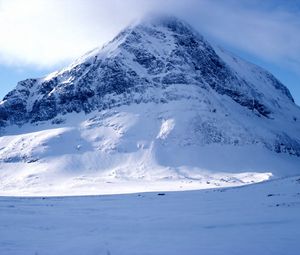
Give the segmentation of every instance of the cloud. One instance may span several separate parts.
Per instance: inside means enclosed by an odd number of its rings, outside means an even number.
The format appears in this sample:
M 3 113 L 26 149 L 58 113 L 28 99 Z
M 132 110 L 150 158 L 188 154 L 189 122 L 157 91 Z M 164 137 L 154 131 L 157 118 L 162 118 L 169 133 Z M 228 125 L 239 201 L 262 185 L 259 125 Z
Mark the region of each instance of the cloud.
M 282 1 L 263 1 L 249 0 L 240 1 L 232 0 L 164 0 L 70 0 L 0 0 L 0 60 L 1 64 L 22 65 L 51 66 L 74 59 L 87 51 L 108 41 L 120 30 L 134 19 L 138 18 L 148 11 L 163 11 L 180 16 L 185 19 L 211 39 L 216 42 L 247 53 L 267 61 L 291 67 L 300 70 L 300 14 Z
M 224 1 L 203 2 L 202 8 L 198 9 L 198 16 L 193 15 L 195 23 L 199 22 L 199 29 L 206 33 L 217 41 L 246 52 L 264 60 L 280 64 L 284 64 L 299 70 L 300 66 L 299 58 L 300 56 L 300 13 L 293 13 L 290 9 L 280 8 L 280 5 L 271 5 L 262 7 L 252 1 L 252 5 L 246 4 L 246 0 L 238 2 L 232 0 L 230 4 L 228 0 L 225 6 Z

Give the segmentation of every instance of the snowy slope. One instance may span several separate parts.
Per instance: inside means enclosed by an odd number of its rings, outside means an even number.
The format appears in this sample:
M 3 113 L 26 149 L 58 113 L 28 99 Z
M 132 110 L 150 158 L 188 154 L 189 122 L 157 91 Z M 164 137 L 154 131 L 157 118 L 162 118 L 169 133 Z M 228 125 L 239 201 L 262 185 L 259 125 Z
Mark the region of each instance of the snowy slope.
M 145 193 L 126 195 L 100 196 L 88 197 L 18 198 L 4 197 L 0 198 L 0 254 L 11 255 L 25 255 L 40 254 L 49 255 L 80 254 L 91 255 L 125 254 L 132 255 L 149 254 L 164 255 L 168 254 L 177 255 L 187 254 L 192 255 L 204 254 L 209 255 L 239 254 L 250 255 L 256 254 L 273 255 L 299 255 L 300 219 L 300 177 L 294 177 L 236 188 L 181 192 L 171 192 L 161 196 L 156 193 Z
M 215 49 L 196 31 L 185 23 L 173 17 L 149 17 L 128 27 L 102 48 L 93 50 L 64 69 L 39 79 L 30 79 L 20 82 L 15 89 L 6 96 L 0 104 L 0 194 L 47 195 L 73 194 L 124 193 L 139 191 L 193 189 L 240 185 L 266 180 L 270 178 L 299 174 L 300 152 L 300 111 L 287 88 L 268 72 L 221 49 Z

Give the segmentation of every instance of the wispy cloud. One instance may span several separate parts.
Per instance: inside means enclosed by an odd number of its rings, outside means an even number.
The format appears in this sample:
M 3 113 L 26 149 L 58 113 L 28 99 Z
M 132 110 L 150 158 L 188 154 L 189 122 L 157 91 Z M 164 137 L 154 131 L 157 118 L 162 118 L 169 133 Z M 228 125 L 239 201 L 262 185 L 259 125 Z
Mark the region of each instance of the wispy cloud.
M 230 46 L 254 55 L 267 61 L 275 62 L 281 65 L 287 65 L 298 70 L 300 69 L 300 64 L 299 60 L 300 54 L 300 13 L 294 11 L 286 6 L 279 5 L 274 1 L 265 1 L 263 8 L 258 2 L 252 1 L 251 5 L 244 1 L 202 1 L 202 7 L 195 11 L 199 15 L 190 15 L 193 17 L 195 24 L 198 24 L 199 29 L 211 36 L 221 43 L 225 43 Z M 269 6 L 265 4 L 269 2 Z
M 246 0 L 242 1 L 230 0 L 168 0 L 162 1 L 156 0 L 64 0 L 0 0 L 0 60 L 1 64 L 51 66 L 65 61 L 69 61 L 94 47 L 98 46 L 111 39 L 115 34 L 132 20 L 137 18 L 146 12 L 155 10 L 168 12 L 179 16 L 185 19 L 213 40 L 253 55 L 264 60 L 287 66 L 300 70 L 300 16 L 298 11 L 286 1 L 275 0 L 271 1 L 255 1 Z

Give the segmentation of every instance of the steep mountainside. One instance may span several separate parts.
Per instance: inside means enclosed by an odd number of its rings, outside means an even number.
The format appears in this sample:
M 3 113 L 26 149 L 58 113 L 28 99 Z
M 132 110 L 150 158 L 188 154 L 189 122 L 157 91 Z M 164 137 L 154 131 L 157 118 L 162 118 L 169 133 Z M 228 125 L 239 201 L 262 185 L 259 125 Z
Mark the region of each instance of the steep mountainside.
M 26 190 L 30 187 L 44 187 L 51 182 L 51 186 L 63 176 L 72 187 L 75 182 L 80 185 L 109 180 L 178 180 L 178 188 L 182 180 L 197 180 L 197 184 L 186 184 L 195 189 L 204 183 L 210 185 L 212 180 L 215 185 L 241 184 L 268 179 L 272 174 L 280 175 L 296 173 L 300 155 L 300 111 L 287 88 L 270 73 L 231 54 L 222 49 L 214 48 L 196 31 L 187 24 L 173 17 L 156 17 L 145 19 L 128 27 L 102 48 L 93 50 L 64 69 L 39 79 L 30 79 L 19 82 L 15 90 L 11 91 L 0 104 L 0 122 L 2 135 L 0 139 L 0 176 L 3 190 L 22 188 Z

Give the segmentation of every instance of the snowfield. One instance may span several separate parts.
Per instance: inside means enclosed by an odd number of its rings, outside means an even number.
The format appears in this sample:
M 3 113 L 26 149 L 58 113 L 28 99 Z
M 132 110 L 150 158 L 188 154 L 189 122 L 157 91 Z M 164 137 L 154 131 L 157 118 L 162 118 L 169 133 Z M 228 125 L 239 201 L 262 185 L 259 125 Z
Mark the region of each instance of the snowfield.
M 0 195 L 12 196 L 87 195 L 132 193 L 139 192 L 189 190 L 236 186 L 260 182 L 273 178 L 277 178 L 299 174 L 300 158 L 286 154 L 280 154 L 270 151 L 261 144 L 247 144 L 247 138 L 239 137 L 238 131 L 222 113 L 215 113 L 213 118 L 224 119 L 224 131 L 233 138 L 239 139 L 243 146 L 215 143 L 203 145 L 203 139 L 209 139 L 210 133 L 205 129 L 198 130 L 196 120 L 200 117 L 205 118 L 205 113 L 195 112 L 186 100 L 165 104 L 144 104 L 124 106 L 104 111 L 95 111 L 89 114 L 71 114 L 58 117 L 58 124 L 47 121 L 38 125 L 26 124 L 21 127 L 11 126 L 6 132 L 5 136 L 0 137 Z M 246 125 L 253 133 L 260 118 L 253 118 L 251 124 Z M 240 123 L 243 124 L 243 116 L 240 114 Z
M 300 178 L 299 176 L 240 187 L 180 192 L 152 193 L 139 193 L 135 194 L 75 197 L 0 197 L 0 254 L 11 255 L 63 255 L 68 254 L 77 255 L 127 255 L 152 255 L 181 254 L 197 255 L 201 254 L 210 255 L 224 254 L 237 255 L 251 255 L 255 254 L 272 255 L 299 255 L 300 229 Z

